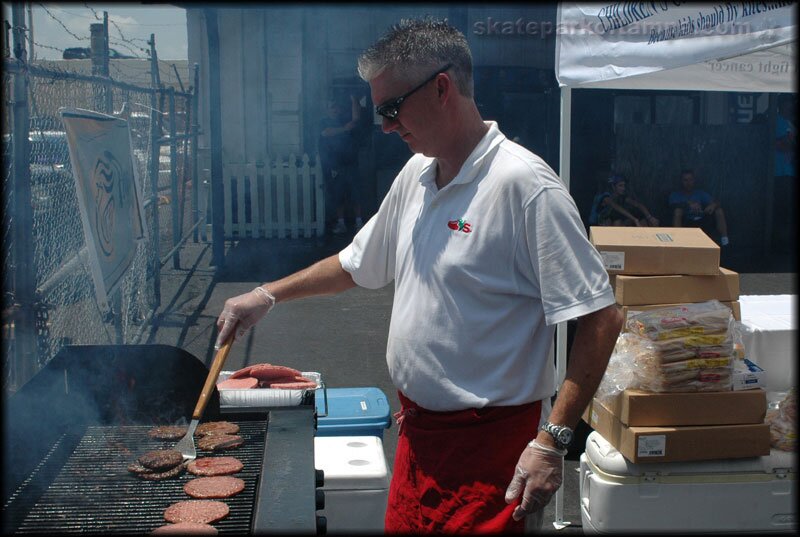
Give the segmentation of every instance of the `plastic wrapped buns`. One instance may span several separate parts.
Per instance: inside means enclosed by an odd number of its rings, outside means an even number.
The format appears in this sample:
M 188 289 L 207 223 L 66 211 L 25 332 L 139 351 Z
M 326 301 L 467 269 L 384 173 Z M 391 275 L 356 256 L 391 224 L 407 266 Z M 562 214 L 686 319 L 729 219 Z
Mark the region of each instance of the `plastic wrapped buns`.
M 770 409 L 767 413 L 765 421 L 770 427 L 771 444 L 774 448 L 786 451 L 795 451 L 797 447 L 796 412 L 796 390 L 793 386 L 784 399 L 778 403 L 777 408 Z
M 684 304 L 656 309 L 639 313 L 629 318 L 627 326 L 630 331 L 654 341 L 714 334 L 728 333 L 734 321 L 730 309 L 717 300 L 706 301 L 708 302 Z
M 656 392 L 723 391 L 731 390 L 735 351 L 734 344 L 736 340 L 733 317 L 730 309 L 717 300 L 706 302 L 685 304 L 646 311 L 629 317 L 627 324 L 629 331 L 620 335 L 598 392 L 598 397 L 611 397 L 629 387 Z

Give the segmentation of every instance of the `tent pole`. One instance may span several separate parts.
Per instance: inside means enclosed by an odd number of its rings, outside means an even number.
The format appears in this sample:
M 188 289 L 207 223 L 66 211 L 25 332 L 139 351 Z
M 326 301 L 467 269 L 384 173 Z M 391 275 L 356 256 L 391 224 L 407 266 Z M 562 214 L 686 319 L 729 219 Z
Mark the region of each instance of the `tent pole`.
M 559 175 L 568 190 L 570 186 L 570 153 L 571 131 L 570 127 L 571 119 L 571 87 L 561 86 L 560 113 Z M 556 329 L 556 385 L 558 390 L 563 382 L 566 374 L 567 325 L 566 321 L 557 324 Z M 572 523 L 563 520 L 564 490 L 563 485 L 555 492 L 555 519 L 553 524 L 556 529 L 562 529 Z M 564 473 L 564 468 L 562 464 L 562 476 Z

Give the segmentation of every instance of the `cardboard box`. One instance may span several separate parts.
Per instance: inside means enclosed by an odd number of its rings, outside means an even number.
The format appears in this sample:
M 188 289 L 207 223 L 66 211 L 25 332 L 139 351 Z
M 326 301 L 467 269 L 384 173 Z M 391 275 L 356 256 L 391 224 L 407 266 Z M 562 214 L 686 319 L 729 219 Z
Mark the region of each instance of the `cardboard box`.
M 622 306 L 621 308 L 625 325 L 626 324 L 629 316 L 641 312 L 666 307 L 672 307 L 679 306 L 686 303 L 682 303 L 680 304 L 654 304 L 646 305 Z M 736 321 L 741 321 L 741 309 L 739 301 L 735 301 L 733 302 L 720 302 L 724 305 L 731 309 L 733 317 Z M 623 324 L 623 331 L 627 331 L 627 327 Z
M 756 364 L 745 358 L 742 365 L 738 360 L 735 364 L 732 376 L 732 389 L 736 391 L 742 390 L 766 389 L 766 372 Z
M 621 453 L 625 458 L 634 463 L 669 462 L 742 458 L 770 455 L 770 438 L 769 427 L 766 423 L 756 424 L 671 427 L 626 426 L 595 399 L 584 413 L 583 419 Z
M 614 278 L 613 284 L 616 302 L 621 305 L 638 305 L 659 304 L 692 303 L 702 302 L 715 299 L 724 302 L 738 301 L 740 290 L 739 273 L 720 267 L 717 275 L 666 275 L 644 276 L 619 275 Z
M 670 274 L 703 275 L 717 275 L 719 271 L 720 247 L 699 228 L 591 226 L 589 240 L 601 254 L 606 270 L 611 274 L 654 275 Z
M 760 424 L 764 422 L 767 406 L 766 392 L 762 390 L 709 392 L 671 393 L 655 393 L 631 389 L 627 389 L 610 401 L 606 401 L 605 407 L 626 426 L 678 426 Z

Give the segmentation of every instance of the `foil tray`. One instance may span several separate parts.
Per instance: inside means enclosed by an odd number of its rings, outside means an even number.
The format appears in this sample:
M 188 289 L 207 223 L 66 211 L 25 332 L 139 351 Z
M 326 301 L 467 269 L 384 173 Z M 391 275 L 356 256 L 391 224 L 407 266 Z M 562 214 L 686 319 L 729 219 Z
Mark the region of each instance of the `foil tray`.
M 261 388 L 254 388 L 250 389 L 225 389 L 219 390 L 220 398 L 220 407 L 226 408 L 237 407 L 271 407 L 298 406 L 301 402 L 305 393 L 308 389 L 283 389 Z M 322 387 L 322 381 L 320 372 L 301 372 L 301 375 L 316 382 L 317 387 L 312 389 L 318 389 Z M 235 371 L 221 371 L 217 382 L 227 380 Z

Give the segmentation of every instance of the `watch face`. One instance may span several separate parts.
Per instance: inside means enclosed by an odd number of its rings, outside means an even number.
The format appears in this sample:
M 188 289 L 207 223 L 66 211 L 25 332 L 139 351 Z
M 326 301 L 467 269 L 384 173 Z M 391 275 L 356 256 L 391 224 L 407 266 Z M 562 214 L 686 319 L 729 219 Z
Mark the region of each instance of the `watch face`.
M 561 444 L 566 445 L 571 444 L 573 434 L 571 430 L 567 429 L 562 429 L 558 434 L 558 439 Z

